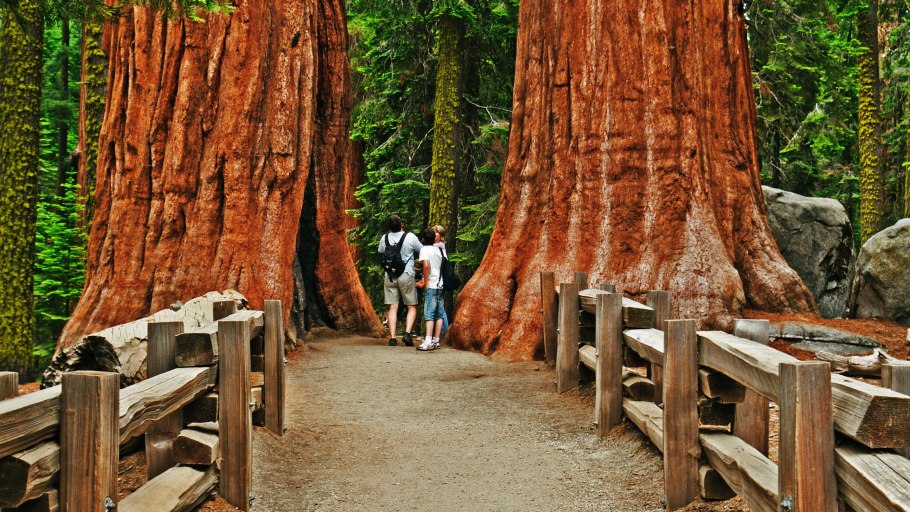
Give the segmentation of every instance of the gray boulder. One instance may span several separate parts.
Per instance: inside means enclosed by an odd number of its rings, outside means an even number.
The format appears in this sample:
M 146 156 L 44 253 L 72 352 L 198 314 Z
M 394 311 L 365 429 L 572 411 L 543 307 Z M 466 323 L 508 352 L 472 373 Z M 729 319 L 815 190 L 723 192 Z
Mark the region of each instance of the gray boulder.
M 905 325 L 910 325 L 910 217 L 899 221 L 894 225 L 872 236 L 862 247 L 856 266 L 856 275 L 851 294 L 851 313 L 858 318 L 880 317 L 890 319 Z
M 763 186 L 771 231 L 786 261 L 795 270 L 812 292 L 823 317 L 834 318 L 843 316 L 847 306 L 853 274 L 855 254 L 852 225 L 842 204 L 836 199 L 803 197 L 797 194 Z

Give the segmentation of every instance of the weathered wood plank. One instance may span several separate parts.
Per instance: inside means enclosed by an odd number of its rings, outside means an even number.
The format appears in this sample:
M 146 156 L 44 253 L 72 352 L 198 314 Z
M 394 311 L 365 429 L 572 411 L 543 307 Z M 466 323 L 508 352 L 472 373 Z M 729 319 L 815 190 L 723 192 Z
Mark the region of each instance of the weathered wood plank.
M 626 329 L 644 328 L 645 329 L 654 327 L 655 317 L 654 309 L 628 298 L 623 297 L 623 321 Z M 578 292 L 578 296 L 581 310 L 591 313 L 596 313 L 596 296 L 600 294 L 611 293 L 606 291 L 595 289 L 585 289 Z
M 213 493 L 217 483 L 217 478 L 214 466 L 203 469 L 182 466 L 178 466 L 168 470 L 141 487 L 118 504 L 118 512 L 186 512 L 194 509 Z
M 558 300 L 555 288 L 555 276 L 553 272 L 540 272 L 543 325 L 543 334 L 545 361 L 551 364 L 555 363 L 556 357 L 558 314 Z
M 623 332 L 624 342 L 644 359 L 649 362 L 659 365 L 663 365 L 664 355 L 664 332 L 653 328 L 651 329 L 638 329 L 626 330 Z
M 623 380 L 623 395 L 627 398 L 638 401 L 654 401 L 654 396 L 656 392 L 656 388 L 653 382 L 646 378 L 636 373 L 628 371 L 624 373 Z
M 596 302 L 596 338 L 597 348 L 595 390 L 595 412 L 596 432 L 602 437 L 606 436 L 612 428 L 622 421 L 622 375 L 623 371 L 622 348 L 622 296 L 618 294 L 598 295 Z
M 278 435 L 283 435 L 285 428 L 285 394 L 286 384 L 284 359 L 285 355 L 282 304 L 280 300 L 266 300 L 264 307 L 265 324 L 264 333 L 265 340 L 264 373 L 264 380 L 265 428 Z
M 60 509 L 59 498 L 59 491 L 55 489 L 51 489 L 40 496 L 23 504 L 18 507 L 6 509 L 6 512 L 56 512 Z
M 765 455 L 769 454 L 769 400 L 753 390 L 745 388 L 742 402 L 736 408 L 733 433 Z M 767 347 L 770 341 L 769 335 L 770 323 L 766 320 L 738 319 L 735 323 L 734 335 L 751 341 Z
M 250 327 L 249 322 L 225 319 L 218 322 L 218 343 L 221 360 L 218 366 L 219 372 L 219 433 L 222 458 L 219 493 L 229 503 L 245 512 L 250 509 L 249 497 L 252 486 L 252 420 L 250 406 L 251 392 L 249 363 L 250 359 Z
M 663 291 L 653 290 L 648 292 L 646 301 L 646 305 L 654 310 L 654 328 L 665 332 L 665 322 L 672 318 L 672 294 L 668 291 Z M 656 363 L 651 363 L 648 374 L 656 389 L 655 401 L 658 405 L 662 404 L 663 396 L 662 390 L 663 386 L 663 369 L 661 365 Z
M 232 300 L 217 300 L 212 302 L 212 318 L 214 323 L 231 315 L 238 311 L 238 306 L 236 301 Z
M 18 372 L 5 372 L 0 372 L 0 401 L 12 398 L 18 396 Z
M 720 473 L 726 482 L 747 504 L 754 512 L 777 512 L 778 508 L 777 492 L 778 486 L 778 468 L 769 459 L 739 438 L 730 434 L 711 432 L 704 432 L 699 435 L 702 451 L 711 466 Z
M 5 457 L 30 447 L 42 441 L 53 438 L 58 433 L 59 417 L 59 402 L 61 390 L 60 385 L 6 400 L 0 401 L 0 457 Z
M 215 463 L 220 453 L 219 437 L 217 433 L 192 429 L 183 429 L 174 442 L 175 456 L 179 464 L 188 465 L 209 465 Z
M 9 456 L 0 460 L 0 507 L 5 508 L 17 507 L 28 501 L 38 498 L 47 491 L 57 482 L 60 460 L 60 445 L 54 441 L 48 441 Z
M 780 367 L 780 411 L 779 482 L 778 487 L 781 500 L 791 499 L 793 512 L 810 512 L 837 509 L 837 491 L 834 470 L 834 440 L 833 415 L 831 402 L 830 365 L 824 362 L 803 362 L 799 363 L 782 363 Z
M 723 404 L 735 404 L 743 402 L 746 392 L 746 388 L 731 378 L 721 373 L 715 371 L 700 369 L 698 373 L 699 379 L 700 390 L 706 397 L 717 401 Z
M 579 364 L 587 368 L 592 371 L 596 371 L 597 363 L 597 349 L 590 345 L 584 345 L 578 348 L 579 354 Z
M 119 453 L 117 414 L 120 378 L 115 372 L 69 372 L 62 377 L 62 393 L 60 399 L 60 503 L 63 512 L 105 512 L 105 499 L 116 500 L 118 459 Z
M 578 271 L 574 273 L 574 281 L 578 286 L 580 291 L 588 288 L 588 273 Z
M 651 401 L 638 401 L 623 399 L 623 409 L 625 414 L 639 429 L 643 433 L 649 438 L 654 446 L 663 452 L 664 446 L 663 421 L 663 410 Z
M 910 436 L 906 435 L 905 425 L 910 424 L 910 397 L 893 391 L 837 374 L 831 376 L 835 429 L 840 432 L 870 447 L 877 448 L 910 447 Z M 700 331 L 699 336 L 699 350 L 700 364 L 724 373 L 772 401 L 778 402 L 779 373 L 778 364 L 797 362 L 795 358 L 774 349 L 718 331 Z
M 854 442 L 845 440 L 835 448 L 835 470 L 838 480 L 838 491 L 840 496 L 854 511 L 884 512 L 899 511 L 910 512 L 910 460 L 886 450 L 873 450 Z
M 667 320 L 666 325 L 666 341 L 664 360 L 664 386 L 663 390 L 664 416 L 664 481 L 667 510 L 677 510 L 691 503 L 699 495 L 698 466 L 700 451 L 698 436 L 699 420 L 698 416 L 697 375 L 698 370 L 696 324 L 695 320 Z
M 557 373 L 557 392 L 561 394 L 577 387 L 579 374 L 578 369 L 579 312 L 578 285 L 573 283 L 563 283 L 560 290 L 559 309 L 559 327 L 556 365 Z
M 207 393 L 186 405 L 183 409 L 184 420 L 185 424 L 196 423 L 217 422 L 218 416 L 218 393 Z
M 137 436 L 143 434 L 150 425 L 184 406 L 212 389 L 217 375 L 216 369 L 208 367 L 177 368 L 122 389 L 119 410 L 120 442 L 124 443 Z
M 169 468 L 176 465 L 172 447 L 173 440 L 183 428 L 182 410 L 177 410 L 149 426 L 145 436 L 145 450 L 147 462 L 147 476 L 149 480 L 162 473 Z M 185 324 L 181 321 L 162 321 L 160 322 L 150 322 L 148 326 L 148 343 L 147 372 L 150 378 L 169 371 L 175 367 L 175 337 L 183 332 Z
M 178 367 L 212 366 L 218 362 L 217 323 L 212 323 L 188 331 L 178 335 L 176 339 L 175 361 Z M 246 321 L 250 323 L 251 336 L 256 336 L 262 331 L 264 324 L 264 316 L 262 311 L 243 310 L 232 314 L 224 319 L 232 321 Z
M 904 361 L 900 362 L 891 362 L 882 364 L 881 368 L 882 386 L 905 395 L 910 395 L 910 363 Z M 910 448 L 896 448 L 895 451 L 905 457 L 910 458 Z M 910 430 L 910 425 L 906 427 Z

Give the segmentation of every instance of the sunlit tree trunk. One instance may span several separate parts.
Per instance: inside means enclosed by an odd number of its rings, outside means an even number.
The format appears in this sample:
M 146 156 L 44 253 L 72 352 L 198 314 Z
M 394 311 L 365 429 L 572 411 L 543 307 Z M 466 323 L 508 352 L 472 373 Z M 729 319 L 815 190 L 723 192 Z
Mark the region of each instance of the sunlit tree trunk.
M 655 0 L 580 0 L 576 2 L 521 1 L 511 131 L 496 226 L 482 264 L 459 296 L 459 308 L 448 339 L 459 347 L 475 349 L 511 360 L 542 357 L 539 271 L 555 271 L 559 282 L 571 282 L 573 271 L 588 271 L 590 283 L 612 282 L 628 296 L 642 300 L 649 289 L 663 289 L 673 292 L 673 318 L 694 318 L 703 327 L 729 328 L 745 307 L 776 311 L 816 311 L 811 293 L 782 258 L 769 229 L 760 185 L 755 130 L 755 107 L 745 26 L 740 2 L 667 2 Z
M 89 230 L 93 213 L 94 194 L 98 151 L 98 144 L 104 111 L 105 93 L 107 82 L 107 56 L 103 48 L 102 39 L 103 23 L 87 20 L 82 23 L 81 74 L 77 154 L 79 155 L 77 177 L 77 192 L 80 203 L 84 205 L 82 216 L 82 224 Z
M 43 46 L 44 12 L 40 2 L 30 0 L 20 0 L 14 7 L 7 5 L 0 7 L 0 112 L 0 275 L 4 276 L 0 290 L 0 370 L 26 371 L 31 364 L 34 321 L 33 274 L 38 192 L 41 87 L 43 79 Z
M 882 153 L 880 110 L 879 46 L 878 41 L 878 0 L 869 0 L 867 9 L 861 9 L 857 15 L 857 37 L 863 48 L 858 60 L 859 144 L 860 176 L 860 234 L 862 243 L 883 228 L 887 208 L 886 203 L 881 159 Z

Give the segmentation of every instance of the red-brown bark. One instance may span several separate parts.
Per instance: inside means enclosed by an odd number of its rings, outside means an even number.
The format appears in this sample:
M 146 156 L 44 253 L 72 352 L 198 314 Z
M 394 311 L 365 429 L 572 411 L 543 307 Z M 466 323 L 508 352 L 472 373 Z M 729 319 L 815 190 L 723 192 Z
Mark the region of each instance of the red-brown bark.
M 99 152 L 95 211 L 87 256 L 87 280 L 83 295 L 60 341 L 65 345 L 85 333 L 147 315 L 174 302 L 216 289 L 237 288 L 257 309 L 265 298 L 281 298 L 293 334 L 317 325 L 379 333 L 380 324 L 357 277 L 345 238 L 343 214 L 350 150 L 347 129 L 351 99 L 344 11 L 342 0 L 302 0 L 274 3 L 240 0 L 231 15 L 211 15 L 205 23 L 165 19 L 142 8 L 131 8 L 120 22 L 104 29 L 110 32 L 110 78 Z
M 727 327 L 745 306 L 774 311 L 815 311 L 811 293 L 783 260 L 768 228 L 760 187 L 754 125 L 755 110 L 744 21 L 736 2 L 720 0 L 699 3 L 584 0 L 553 8 L 551 1 L 530 0 L 521 2 L 513 112 L 509 150 L 495 230 L 482 265 L 460 295 L 459 307 L 449 338 L 456 346 L 476 349 L 508 359 L 527 359 L 541 355 L 541 321 L 538 271 L 556 270 L 558 281 L 569 281 L 574 270 L 588 271 L 592 282 L 613 282 L 628 295 L 640 299 L 650 288 L 673 291 L 674 317 L 699 319 L 701 326 Z

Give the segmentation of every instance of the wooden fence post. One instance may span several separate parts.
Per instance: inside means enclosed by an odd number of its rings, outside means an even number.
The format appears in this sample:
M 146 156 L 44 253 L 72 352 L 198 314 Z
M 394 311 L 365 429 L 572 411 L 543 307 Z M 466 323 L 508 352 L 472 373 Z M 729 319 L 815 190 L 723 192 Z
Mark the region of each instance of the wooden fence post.
M 665 322 L 672 318 L 671 307 L 672 294 L 668 291 L 662 291 L 652 290 L 647 293 L 647 305 L 655 310 L 655 323 L 654 328 L 662 331 L 666 331 Z M 662 403 L 663 369 L 660 365 L 653 363 L 649 364 L 650 377 L 655 387 L 655 403 L 659 405 Z
M 905 363 L 901 364 L 889 363 L 882 364 L 882 386 L 906 395 L 910 395 L 910 364 Z M 895 451 L 905 457 L 910 459 L 910 448 L 896 448 Z
M 556 357 L 558 310 L 558 301 L 555 286 L 555 276 L 553 272 L 540 272 L 543 325 L 543 334 L 545 361 L 551 364 L 555 363 Z
M 15 372 L 0 372 L 0 401 L 18 396 L 18 374 Z
M 733 428 L 733 433 L 767 457 L 769 450 L 769 400 L 747 387 L 743 401 L 736 405 Z M 735 323 L 734 335 L 764 345 L 769 345 L 769 332 L 770 324 L 768 320 L 738 319 Z
M 157 422 L 148 429 L 145 435 L 145 441 L 147 464 L 147 474 L 149 480 L 176 465 L 173 449 L 173 441 L 180 433 L 183 428 L 183 417 L 182 410 L 178 410 Z M 148 327 L 148 340 L 147 373 L 149 378 L 166 372 L 176 367 L 175 362 L 175 355 L 176 335 L 183 333 L 185 324 L 181 321 L 165 321 L 161 322 L 149 322 Z
M 601 283 L 597 285 L 597 289 L 604 291 L 606 291 L 612 293 L 616 293 L 616 288 L 615 284 Z
M 778 496 L 781 501 L 780 509 L 789 512 L 837 511 L 837 488 L 834 469 L 834 433 L 830 365 L 825 362 L 804 362 L 800 363 L 780 363 L 780 404 L 779 490 Z
M 622 294 L 609 293 L 596 296 L 596 341 L 597 357 L 595 406 L 597 435 L 604 437 L 616 425 L 622 421 L 622 375 L 623 371 L 622 306 Z
M 578 286 L 580 291 L 588 288 L 588 274 L 585 272 L 574 272 L 574 281 Z
M 212 301 L 213 315 L 213 322 L 216 322 L 238 311 L 237 305 L 236 301 L 229 299 L 225 300 Z
M 265 425 L 269 430 L 278 435 L 283 435 L 285 427 L 285 367 L 284 362 L 285 356 L 282 305 L 280 300 L 266 300 L 264 306 L 264 340 L 265 344 L 264 375 L 265 379 L 264 388 Z
M 220 320 L 218 324 L 219 365 L 218 382 L 219 404 L 218 411 L 220 444 L 222 453 L 219 494 L 232 505 L 245 512 L 250 510 L 250 494 L 252 487 L 252 419 L 250 407 L 251 396 L 250 383 L 250 330 L 248 321 Z
M 60 403 L 60 506 L 62 512 L 103 512 L 107 510 L 106 502 L 114 506 L 117 498 L 117 484 L 119 448 L 119 373 L 87 371 L 63 373 Z
M 665 341 L 663 394 L 664 456 L 664 480 L 667 510 L 677 510 L 691 503 L 699 494 L 699 480 L 698 466 L 700 456 L 697 384 L 698 373 L 696 322 L 692 320 L 667 320 L 666 325 Z
M 560 287 L 558 344 L 556 358 L 557 380 L 557 391 L 561 394 L 578 386 L 579 371 L 578 367 L 579 363 L 578 347 L 579 333 L 579 286 L 574 283 L 562 283 Z

